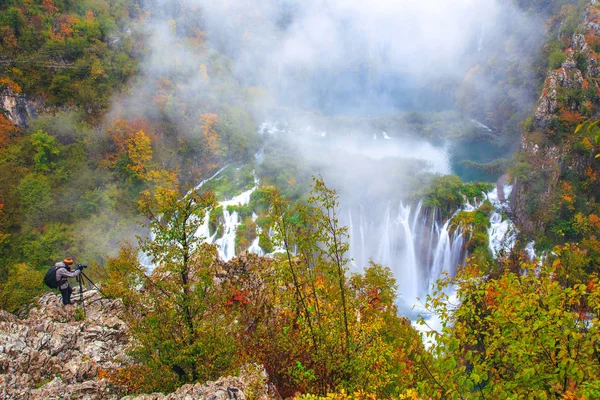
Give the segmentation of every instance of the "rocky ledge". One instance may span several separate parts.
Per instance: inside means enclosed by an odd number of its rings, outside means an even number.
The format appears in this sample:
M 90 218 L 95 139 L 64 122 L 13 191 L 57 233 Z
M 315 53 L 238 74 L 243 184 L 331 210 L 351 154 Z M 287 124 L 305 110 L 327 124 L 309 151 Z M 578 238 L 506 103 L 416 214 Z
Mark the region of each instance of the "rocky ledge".
M 98 379 L 98 371 L 116 368 L 132 361 L 126 357 L 126 349 L 131 343 L 126 324 L 119 318 L 124 305 L 118 300 L 103 299 L 96 290 L 83 292 L 84 307 L 63 306 L 58 295 L 51 293 L 42 296 L 25 317 L 21 318 L 0 309 L 0 399 L 121 399 L 123 394 L 106 379 Z M 169 395 L 156 394 L 124 397 L 128 399 L 150 400 L 169 399 L 269 399 L 273 390 L 267 385 L 268 380 L 263 368 L 251 365 L 243 369 L 239 377 L 222 378 L 217 381 L 204 384 L 185 385 Z M 77 292 L 72 298 L 81 299 Z

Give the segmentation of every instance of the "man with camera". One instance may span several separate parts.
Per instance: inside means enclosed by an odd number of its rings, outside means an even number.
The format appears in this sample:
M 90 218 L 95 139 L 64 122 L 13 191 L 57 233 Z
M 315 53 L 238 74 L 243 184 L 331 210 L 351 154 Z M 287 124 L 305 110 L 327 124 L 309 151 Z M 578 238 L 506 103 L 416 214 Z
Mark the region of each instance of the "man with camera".
M 59 289 L 62 295 L 62 300 L 64 305 L 72 304 L 70 298 L 71 300 L 72 289 L 69 283 L 68 278 L 74 278 L 79 276 L 83 269 L 88 266 L 83 264 L 78 264 L 76 269 L 72 272 L 73 258 L 67 257 L 61 262 L 56 263 L 56 280 Z

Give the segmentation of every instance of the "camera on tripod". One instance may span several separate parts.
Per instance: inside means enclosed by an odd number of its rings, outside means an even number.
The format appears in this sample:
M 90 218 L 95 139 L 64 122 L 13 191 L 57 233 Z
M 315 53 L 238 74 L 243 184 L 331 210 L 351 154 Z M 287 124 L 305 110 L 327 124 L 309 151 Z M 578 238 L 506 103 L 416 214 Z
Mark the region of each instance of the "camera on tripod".
M 88 267 L 88 265 L 86 264 L 78 264 L 77 266 L 79 269 L 83 269 Z

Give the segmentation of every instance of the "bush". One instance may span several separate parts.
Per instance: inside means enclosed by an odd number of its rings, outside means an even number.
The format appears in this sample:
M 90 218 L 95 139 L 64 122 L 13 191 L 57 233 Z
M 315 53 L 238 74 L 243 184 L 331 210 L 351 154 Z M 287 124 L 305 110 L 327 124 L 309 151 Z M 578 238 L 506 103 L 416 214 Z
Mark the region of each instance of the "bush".
M 34 299 L 43 293 L 48 290 L 43 284 L 43 279 L 46 272 L 38 271 L 26 264 L 17 264 L 8 268 L 8 279 L 4 284 L 0 284 L 0 306 L 10 312 L 15 312 L 20 309 L 22 309 Z
M 567 57 L 562 50 L 554 50 L 549 56 L 549 67 L 552 69 L 556 69 L 560 68 Z

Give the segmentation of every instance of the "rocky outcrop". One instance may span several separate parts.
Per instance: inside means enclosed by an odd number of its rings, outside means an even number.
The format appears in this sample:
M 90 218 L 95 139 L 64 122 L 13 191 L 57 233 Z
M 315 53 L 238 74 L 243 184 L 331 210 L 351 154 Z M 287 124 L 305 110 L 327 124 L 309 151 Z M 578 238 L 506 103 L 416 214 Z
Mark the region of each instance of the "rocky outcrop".
M 528 164 L 535 168 L 535 175 L 528 180 L 516 181 L 511 204 L 514 214 L 514 221 L 526 235 L 545 230 L 544 221 L 552 218 L 548 206 L 556 195 L 561 174 L 568 170 L 582 174 L 590 165 L 590 157 L 573 153 L 570 145 L 571 135 L 563 133 L 564 137 L 556 133 L 560 126 L 573 126 L 584 120 L 584 115 L 594 114 L 593 104 L 589 100 L 591 93 L 600 93 L 600 74 L 599 55 L 596 51 L 600 42 L 600 13 L 593 1 L 586 11 L 584 20 L 572 38 L 570 47 L 566 52 L 566 58 L 561 67 L 548 73 L 543 90 L 534 111 L 532 132 L 525 133 L 521 143 L 521 152 Z M 534 200 L 530 195 L 533 191 L 537 194 Z M 537 209 L 536 215 L 532 215 L 533 208 Z M 535 207 L 531 207 L 532 199 L 536 203 Z
M 204 384 L 189 385 L 184 385 L 175 392 L 167 395 L 161 394 L 152 394 L 137 396 L 129 396 L 122 400 L 165 400 L 188 399 L 225 400 L 233 399 L 240 400 L 252 399 L 261 400 L 275 399 L 279 398 L 274 389 L 268 382 L 268 378 L 264 368 L 251 364 L 242 369 L 239 377 L 233 377 L 221 378 L 214 382 L 208 382 Z
M 4 110 L 6 116 L 17 126 L 27 127 L 29 118 L 36 118 L 40 109 L 43 108 L 43 100 L 34 101 L 29 99 L 24 95 L 14 91 L 10 88 L 7 88 L 0 92 L 0 109 Z
M 534 114 L 535 127 L 538 129 L 545 129 L 549 124 L 552 118 L 556 116 L 560 109 L 558 101 L 558 92 L 560 88 L 582 89 L 584 82 L 584 78 L 582 72 L 577 68 L 577 64 L 575 60 L 575 52 L 570 48 L 567 58 L 559 69 L 550 72 L 545 82 L 544 89 L 536 107 Z M 579 40 L 579 35 L 575 35 L 573 41 Z
M 120 366 L 122 361 L 126 361 L 125 350 L 130 341 L 125 324 L 119 317 L 123 304 L 117 300 L 102 299 L 96 291 L 84 292 L 85 315 L 73 306 L 64 307 L 57 295 L 50 293 L 43 296 L 38 300 L 38 305 L 30 310 L 26 318 L 20 319 L 5 311 L 0 310 L 0 397 L 26 399 L 71 398 L 99 399 L 104 398 L 116 398 L 116 392 L 107 381 L 96 381 L 99 367 L 107 369 Z
M 549 72 L 544 84 L 544 88 L 534 112 L 534 118 L 535 128 L 541 130 L 547 128 L 550 121 L 557 116 L 561 108 L 558 97 L 558 92 L 561 88 L 570 89 L 587 89 L 591 87 L 596 89 L 600 87 L 598 80 L 600 72 L 599 56 L 589 43 L 597 43 L 600 36 L 600 20 L 593 1 L 586 11 L 585 17 L 577 32 L 573 35 L 570 47 L 567 51 L 567 57 L 560 68 Z M 575 111 L 578 105 L 572 104 L 570 108 Z

